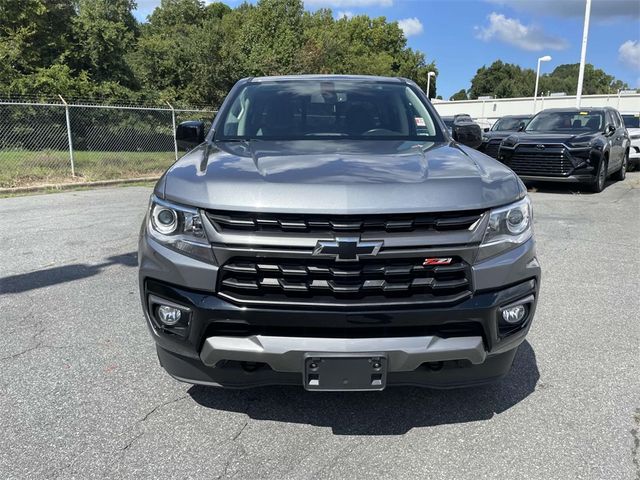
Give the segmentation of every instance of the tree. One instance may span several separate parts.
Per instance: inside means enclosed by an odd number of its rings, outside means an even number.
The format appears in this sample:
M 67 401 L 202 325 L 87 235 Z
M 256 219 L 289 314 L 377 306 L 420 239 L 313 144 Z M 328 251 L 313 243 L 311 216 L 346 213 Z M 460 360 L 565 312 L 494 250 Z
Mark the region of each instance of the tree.
M 535 81 L 535 73 L 530 69 L 523 69 L 518 65 L 506 63 L 497 60 L 488 67 L 484 66 L 477 70 L 476 74 L 471 81 L 471 87 L 468 95 L 470 99 L 475 99 L 481 96 L 492 96 L 496 98 L 503 98 L 531 96 L 534 89 Z
M 468 97 L 467 92 L 465 89 L 461 89 L 461 90 L 452 95 L 449 99 L 450 101 L 467 100 L 468 100 Z
M 490 95 L 496 98 L 532 97 L 535 89 L 535 72 L 531 69 L 524 69 L 517 65 L 502 62 L 498 60 L 488 67 L 484 66 L 479 69 L 471 82 L 471 87 L 469 91 L 469 98 L 475 98 L 486 95 Z M 570 95 L 576 95 L 579 64 L 566 64 L 557 66 L 552 73 L 541 75 L 539 85 L 539 93 L 548 91 L 553 92 L 564 92 Z M 592 64 L 586 64 L 583 88 L 583 94 L 599 94 L 616 93 L 620 89 L 627 88 L 627 84 L 619 80 L 600 69 L 596 69 Z
M 579 64 L 564 64 L 557 67 L 549 74 L 542 75 L 540 81 L 541 91 L 559 92 L 563 92 L 569 95 L 575 95 L 577 91 L 577 82 L 579 70 Z M 597 69 L 591 64 L 586 64 L 584 74 L 583 95 L 596 94 L 612 94 L 617 92 L 622 89 L 627 89 L 628 85 L 624 82 L 607 73 L 601 69 Z
M 132 0 L 0 0 L 0 18 L 9 20 L 0 27 L 0 94 L 13 92 L 47 95 L 102 97 L 123 101 L 163 101 L 194 104 L 218 104 L 237 79 L 248 76 L 310 73 L 363 74 L 408 77 L 426 90 L 429 71 L 437 72 L 435 64 L 427 61 L 423 53 L 407 47 L 406 39 L 397 22 L 388 21 L 385 17 L 371 18 L 365 15 L 335 20 L 331 10 L 304 11 L 303 0 L 259 0 L 256 4 L 244 3 L 233 9 L 221 2 L 209 3 L 204 0 L 162 0 L 145 23 L 138 24 L 131 13 L 136 3 Z M 431 80 L 430 95 L 437 97 L 435 79 Z
M 89 73 L 92 79 L 97 82 L 106 81 L 114 81 L 126 86 L 134 87 L 135 83 L 132 72 L 128 64 L 124 61 L 126 53 L 135 47 L 137 31 L 137 23 L 132 13 L 136 3 L 132 0 L 80 0 L 79 4 L 78 13 L 73 22 L 73 31 L 76 43 L 73 53 L 68 56 L 71 67 L 79 71 L 83 70 Z
M 133 71 L 143 90 L 157 92 L 162 100 L 179 101 L 191 104 L 218 103 L 230 86 L 225 76 L 221 53 L 224 36 L 221 18 L 232 9 L 223 4 L 212 4 L 205 6 L 203 2 L 192 0 L 164 0 L 150 16 L 148 23 L 143 25 L 136 49 L 127 56 L 128 63 L 132 66 Z
M 47 67 L 58 62 L 69 46 L 71 20 L 75 14 L 73 0 L 0 0 L 0 18 L 3 22 L 0 26 L 0 83 L 6 86 L 14 79 L 22 75 L 27 75 L 41 68 Z

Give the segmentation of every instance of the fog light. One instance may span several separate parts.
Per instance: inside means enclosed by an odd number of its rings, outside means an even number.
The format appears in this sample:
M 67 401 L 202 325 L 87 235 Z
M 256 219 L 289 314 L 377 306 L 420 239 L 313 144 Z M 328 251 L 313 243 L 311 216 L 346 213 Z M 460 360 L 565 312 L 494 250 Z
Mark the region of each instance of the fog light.
M 157 310 L 158 314 L 158 317 L 163 324 L 172 326 L 181 320 L 182 313 L 180 309 L 165 305 L 160 305 Z
M 502 317 L 504 321 L 510 324 L 516 324 L 521 322 L 525 318 L 527 309 L 523 304 L 502 309 Z

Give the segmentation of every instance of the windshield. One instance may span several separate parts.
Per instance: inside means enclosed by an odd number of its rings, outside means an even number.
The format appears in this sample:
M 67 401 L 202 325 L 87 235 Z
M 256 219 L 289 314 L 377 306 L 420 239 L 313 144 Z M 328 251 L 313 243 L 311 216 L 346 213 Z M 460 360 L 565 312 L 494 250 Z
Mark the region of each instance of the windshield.
M 436 127 L 433 116 L 411 87 L 401 83 L 348 80 L 280 80 L 249 83 L 240 89 L 225 110 L 216 129 L 215 140 L 255 139 L 269 140 L 336 139 L 389 139 L 430 141 L 443 139 L 441 132 Z
M 499 119 L 492 127 L 492 131 L 516 131 L 521 123 L 524 123 L 526 126 L 530 119 L 526 117 L 507 117 Z
M 629 114 L 624 114 L 626 115 L 622 115 L 624 123 L 626 128 L 640 128 L 640 114 L 631 115 Z
M 574 111 L 566 112 L 542 112 L 538 114 L 533 118 L 524 131 L 550 132 L 587 132 L 604 130 L 604 118 L 602 112 L 596 112 L 582 111 L 578 112 Z

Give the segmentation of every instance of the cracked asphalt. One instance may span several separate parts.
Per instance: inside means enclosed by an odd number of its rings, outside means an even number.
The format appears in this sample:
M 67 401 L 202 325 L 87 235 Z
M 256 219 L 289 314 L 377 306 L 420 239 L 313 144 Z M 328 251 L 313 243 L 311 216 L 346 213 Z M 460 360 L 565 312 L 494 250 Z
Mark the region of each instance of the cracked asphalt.
M 289 479 L 305 478 L 562 479 L 640 479 L 640 173 L 631 173 L 624 183 L 611 183 L 602 194 L 575 193 L 569 188 L 541 186 L 531 192 L 543 279 L 541 298 L 529 340 L 520 348 L 511 373 L 498 385 L 446 392 L 397 387 L 380 393 L 312 393 L 293 387 L 230 391 L 191 386 L 174 381 L 160 369 L 139 305 L 135 254 L 138 230 L 151 189 L 139 187 L 105 189 L 0 199 L 0 428 L 0 479 L 186 478 Z

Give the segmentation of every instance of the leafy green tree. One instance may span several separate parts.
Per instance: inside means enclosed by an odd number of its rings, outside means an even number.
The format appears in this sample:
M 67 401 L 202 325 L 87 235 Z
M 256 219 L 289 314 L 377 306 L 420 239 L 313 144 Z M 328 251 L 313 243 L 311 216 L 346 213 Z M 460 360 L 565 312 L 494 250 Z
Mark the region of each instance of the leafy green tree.
M 548 92 L 564 92 L 570 95 L 575 95 L 577 90 L 577 82 L 579 70 L 579 64 L 564 64 L 557 67 L 549 74 L 542 75 L 540 81 L 541 91 Z M 583 95 L 596 94 L 612 94 L 616 93 L 621 89 L 629 88 L 627 84 L 611 75 L 608 75 L 603 69 L 597 69 L 591 64 L 586 64 L 585 67 L 583 90 Z
M 535 83 L 535 73 L 530 69 L 523 69 L 518 65 L 506 63 L 499 60 L 494 62 L 488 67 L 484 66 L 477 70 L 476 74 L 471 81 L 471 86 L 469 90 L 469 98 L 475 99 L 481 96 L 493 96 L 496 98 L 506 98 L 532 96 Z
M 79 71 L 83 70 L 89 73 L 92 79 L 97 82 L 112 81 L 131 87 L 136 86 L 130 66 L 124 61 L 125 55 L 135 47 L 138 28 L 132 12 L 136 5 L 133 0 L 79 0 L 78 13 L 73 22 L 73 31 L 76 42 L 75 49 L 69 56 L 69 65 Z
M 22 75 L 31 73 L 40 68 L 46 67 L 58 61 L 69 47 L 71 20 L 75 14 L 73 0 L 0 0 L 0 78 L 0 82 L 6 86 L 14 79 Z
M 496 98 L 531 97 L 535 88 L 535 72 L 531 69 L 524 69 L 517 65 L 502 62 L 498 60 L 488 67 L 484 66 L 479 69 L 471 82 L 469 93 L 469 98 L 475 98 L 479 96 L 490 95 Z M 539 94 L 543 92 L 564 92 L 570 95 L 576 95 L 579 64 L 566 64 L 557 66 L 551 73 L 540 75 Z M 600 69 L 596 69 L 592 64 L 586 64 L 583 88 L 583 94 L 601 94 L 616 93 L 620 89 L 627 88 L 627 84 L 619 80 Z
M 136 78 L 141 84 L 143 90 L 157 91 L 162 99 L 194 104 L 209 103 L 217 103 L 227 89 L 221 64 L 221 53 L 223 38 L 221 17 L 231 9 L 222 4 L 213 4 L 206 6 L 202 2 L 193 0 L 164 0 L 149 18 L 149 22 L 142 26 L 137 48 L 127 56 L 128 63 L 132 66 Z
M 299 0 L 259 0 L 255 8 L 247 8 L 237 40 L 237 49 L 245 59 L 243 63 L 246 74 L 251 75 L 275 75 L 295 73 L 297 69 L 296 61 L 298 52 L 302 45 L 303 31 L 303 3 Z
M 138 24 L 132 14 L 134 0 L 0 0 L 0 18 L 11 19 L 0 26 L 0 94 L 15 93 L 92 97 L 125 101 L 162 101 L 197 104 L 218 104 L 238 78 L 257 75 L 314 73 L 363 74 L 408 77 L 426 90 L 429 71 L 437 72 L 435 64 L 426 60 L 422 52 L 409 48 L 399 25 L 383 17 L 373 18 L 363 15 L 335 20 L 330 9 L 305 12 L 303 0 L 259 0 L 256 4 L 244 3 L 233 9 L 220 2 L 207 4 L 204 0 L 163 0 L 143 24 Z M 429 92 L 432 98 L 437 95 L 434 78 Z
M 449 99 L 450 101 L 467 100 L 468 98 L 467 92 L 465 89 L 461 89 L 461 90 L 452 95 Z

